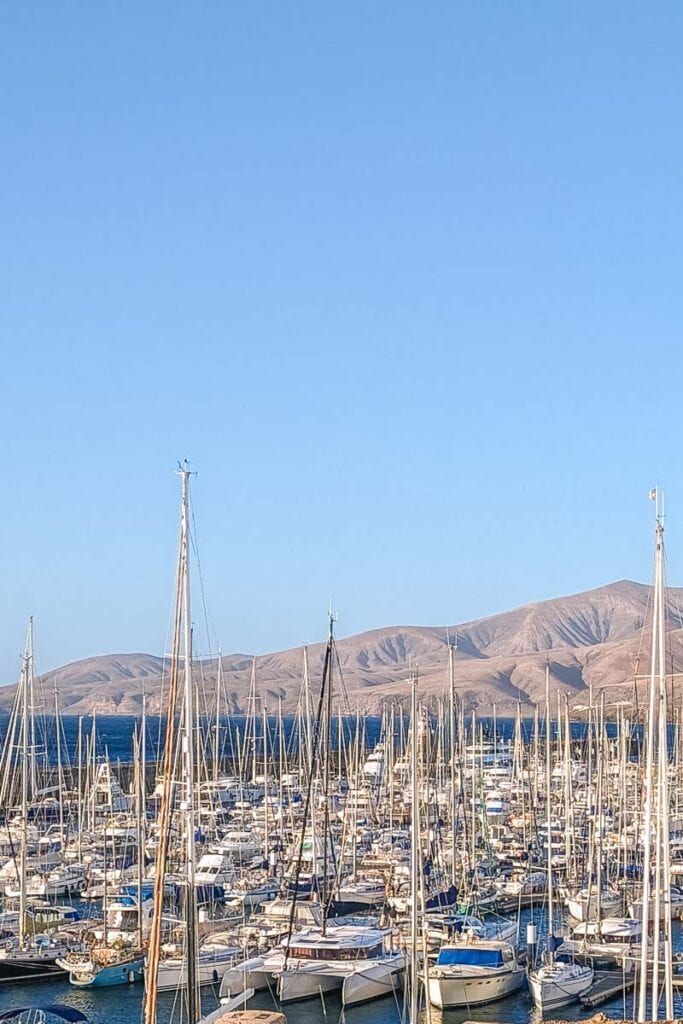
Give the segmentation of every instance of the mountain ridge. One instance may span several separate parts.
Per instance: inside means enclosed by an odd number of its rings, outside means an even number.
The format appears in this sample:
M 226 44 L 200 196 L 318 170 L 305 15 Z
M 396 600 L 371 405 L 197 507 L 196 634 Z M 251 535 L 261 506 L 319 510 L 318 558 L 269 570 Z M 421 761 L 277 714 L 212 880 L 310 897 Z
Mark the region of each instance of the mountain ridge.
M 404 626 L 380 627 L 337 640 L 339 667 L 349 707 L 376 712 L 385 700 L 407 696 L 410 666 L 419 671 L 421 693 L 426 697 L 444 693 L 447 684 L 449 639 L 457 645 L 455 667 L 456 689 L 467 705 L 488 711 L 494 704 L 503 712 L 521 702 L 528 707 L 545 699 L 545 663 L 549 664 L 552 696 L 565 695 L 570 702 L 589 689 L 608 688 L 613 699 L 633 696 L 635 669 L 649 641 L 643 633 L 651 613 L 651 587 L 631 580 L 622 580 L 576 594 L 525 604 L 511 610 L 450 626 Z M 95 655 L 49 671 L 41 677 L 46 692 L 57 689 L 62 712 L 74 714 L 140 712 L 144 690 L 150 713 L 163 710 L 163 681 L 167 659 L 146 653 Z M 253 659 L 255 663 L 257 693 L 272 709 L 281 701 L 285 712 L 297 707 L 303 672 L 302 647 L 255 656 L 239 653 L 222 656 L 226 711 L 245 710 Z M 683 667 L 683 589 L 667 589 L 667 628 L 674 673 Z M 197 662 L 197 675 L 211 705 L 217 679 L 218 659 Z M 315 690 L 319 682 L 324 646 L 323 642 L 307 646 L 311 684 Z M 10 708 L 16 683 L 0 688 L 0 709 Z

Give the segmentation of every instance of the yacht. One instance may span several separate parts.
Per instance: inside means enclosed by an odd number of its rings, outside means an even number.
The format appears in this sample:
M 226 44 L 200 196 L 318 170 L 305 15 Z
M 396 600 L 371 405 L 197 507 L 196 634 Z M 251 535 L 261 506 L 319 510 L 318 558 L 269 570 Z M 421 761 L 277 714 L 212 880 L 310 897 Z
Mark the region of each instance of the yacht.
M 278 995 L 282 1003 L 296 1001 L 319 996 L 321 992 L 340 991 L 343 1005 L 347 1005 L 392 994 L 405 967 L 405 955 L 395 947 L 392 928 L 379 928 L 362 925 L 341 924 L 323 929 L 315 928 L 302 930 L 283 943 L 286 954 L 282 968 L 278 976 Z M 364 973 L 361 982 L 349 982 L 350 977 L 359 972 Z M 374 971 L 366 971 L 370 961 Z
M 601 916 L 613 916 L 623 912 L 623 897 L 621 893 L 605 886 L 598 891 L 597 884 L 578 890 L 565 899 L 565 904 L 571 917 L 578 922 L 589 921 L 594 921 Z
M 577 924 L 573 930 L 571 938 L 562 943 L 567 952 L 581 955 L 618 961 L 625 961 L 628 967 L 628 961 L 640 956 L 642 935 L 642 921 L 631 918 L 606 918 L 599 921 L 587 921 Z
M 428 992 L 431 1005 L 443 1009 L 488 1003 L 506 996 L 520 988 L 525 980 L 525 972 L 518 960 L 514 948 L 510 942 L 498 940 L 483 940 L 468 936 L 466 940 L 441 946 L 435 965 L 428 968 Z
M 236 943 L 231 935 L 224 933 L 215 933 L 207 936 L 200 944 L 198 954 L 198 970 L 200 986 L 217 983 L 221 981 L 225 973 L 239 961 L 243 953 L 242 947 Z M 158 991 L 174 991 L 180 986 L 187 986 L 187 960 L 184 950 L 178 945 L 168 944 L 161 948 L 163 954 L 158 966 L 157 981 Z

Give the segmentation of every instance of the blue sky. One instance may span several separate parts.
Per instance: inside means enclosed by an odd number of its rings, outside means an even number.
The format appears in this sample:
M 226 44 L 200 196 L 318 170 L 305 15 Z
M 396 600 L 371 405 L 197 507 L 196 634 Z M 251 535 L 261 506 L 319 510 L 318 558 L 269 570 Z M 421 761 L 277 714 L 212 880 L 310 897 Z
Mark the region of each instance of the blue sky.
M 682 8 L 677 4 L 400 3 L 6 3 L 0 12 L 0 77 L 4 150 L 0 171 L 2 510 L 0 681 L 12 681 L 18 668 L 27 614 L 34 613 L 41 669 L 100 652 L 164 650 L 178 532 L 176 459 L 188 457 L 197 468 L 194 501 L 211 638 L 227 651 L 265 651 L 323 637 L 328 599 L 340 609 L 339 635 L 386 624 L 456 622 L 625 577 L 648 580 L 651 566 L 651 485 L 667 490 L 670 582 L 681 581 L 683 487 L 680 481 L 683 121 Z

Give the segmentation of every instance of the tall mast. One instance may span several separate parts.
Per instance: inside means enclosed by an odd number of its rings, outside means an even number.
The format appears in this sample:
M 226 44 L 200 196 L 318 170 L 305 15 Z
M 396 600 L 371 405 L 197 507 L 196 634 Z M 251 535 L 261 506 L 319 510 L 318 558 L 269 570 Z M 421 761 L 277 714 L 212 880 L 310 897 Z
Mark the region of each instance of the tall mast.
M 162 796 L 158 824 L 159 841 L 154 882 L 154 907 L 149 942 L 143 1015 L 144 1024 L 157 1024 L 158 971 L 161 949 L 161 925 L 164 907 L 164 883 L 171 826 L 174 766 L 176 762 L 176 717 L 181 706 L 181 685 L 184 699 L 180 754 L 182 777 L 180 812 L 186 860 L 185 911 L 187 966 L 187 1024 L 197 1024 L 200 1012 L 197 960 L 194 813 L 194 693 L 192 669 L 189 569 L 189 472 L 186 465 L 178 467 L 182 485 L 179 550 L 173 622 L 173 642 L 171 659 L 162 773 Z
M 78 821 L 77 850 L 78 862 L 82 864 L 82 836 L 85 823 L 84 804 L 83 767 L 83 756 L 82 745 L 83 739 L 82 732 L 83 716 L 78 716 L 77 750 L 78 806 Z
M 452 848 L 451 879 L 452 886 L 456 886 L 457 876 L 456 847 L 456 831 L 458 796 L 455 784 L 456 748 L 455 679 L 454 659 L 457 648 L 457 636 L 455 641 L 449 641 L 449 727 L 450 761 L 451 831 Z
M 185 916 L 187 959 L 187 998 L 188 1024 L 195 1024 L 200 1015 L 200 1002 L 197 957 L 197 917 L 195 875 L 195 811 L 194 807 L 195 789 L 194 783 L 195 767 L 194 739 L 195 735 L 195 705 L 192 672 L 192 627 L 190 607 L 189 540 L 189 472 L 186 462 L 177 472 L 181 479 L 181 541 L 180 552 L 184 671 L 184 727 L 182 741 L 184 788 L 184 823 L 186 866 L 186 887 Z
M 670 864 L 669 851 L 669 813 L 665 638 L 664 577 L 664 520 L 661 491 L 656 487 L 649 495 L 655 502 L 655 558 L 651 664 L 650 668 L 646 757 L 646 796 L 643 816 L 644 844 L 642 910 L 642 936 L 639 987 L 638 1022 L 645 1022 L 648 972 L 647 940 L 650 918 L 650 905 L 652 894 L 654 899 L 651 1020 L 658 1021 L 659 1001 L 660 938 L 663 947 L 665 1008 L 667 1021 L 673 1018 Z M 655 825 L 655 855 L 653 864 L 652 831 L 653 821 Z
M 327 917 L 332 897 L 332 888 L 329 884 L 329 857 L 331 850 L 329 805 L 330 795 L 331 743 L 332 689 L 332 681 L 334 650 L 334 627 L 335 617 L 330 605 L 326 662 L 327 666 L 327 689 L 325 693 L 324 729 L 323 792 L 324 805 L 323 810 L 323 868 L 322 891 L 323 895 L 322 904 L 322 934 L 326 935 Z M 314 857 L 313 868 L 315 872 L 315 839 L 313 850 Z
M 36 726 L 35 713 L 36 709 L 35 698 L 34 655 L 33 620 L 33 616 L 29 616 L 28 645 L 29 651 L 27 665 L 27 676 L 29 695 L 28 722 L 30 733 L 30 756 L 29 761 L 31 772 L 31 797 L 35 798 L 38 787 L 36 747 Z M 61 853 L 62 859 L 64 854 L 62 849 Z
M 137 843 L 137 914 L 138 936 L 138 948 L 141 949 L 143 944 L 142 895 L 142 885 L 144 850 L 144 843 L 142 827 L 143 809 L 143 795 L 141 751 L 142 747 L 142 731 L 145 725 L 143 716 L 140 733 L 135 735 L 134 744 L 134 773 Z
M 269 811 L 269 795 L 270 791 L 269 782 L 269 733 L 268 710 L 264 700 L 262 707 L 263 756 L 264 801 L 263 799 L 264 813 L 264 845 L 266 862 L 268 862 L 269 846 L 269 823 L 268 819 Z
M 218 654 L 217 677 L 215 699 L 213 751 L 213 776 L 214 790 L 216 790 L 219 772 L 219 742 L 220 720 L 220 706 L 223 678 L 222 653 L 222 649 L 219 645 Z
M 571 854 L 572 848 L 571 842 L 573 831 L 572 777 L 571 748 L 571 730 L 569 717 L 568 698 L 565 693 L 564 702 L 564 783 L 565 788 L 564 801 L 565 825 L 565 869 L 566 877 L 569 877 L 572 858 Z M 559 746 L 559 719 L 558 721 L 558 748 Z
M 57 784 L 59 792 L 59 825 L 60 847 L 60 855 L 64 857 L 65 844 L 64 827 L 64 813 L 63 794 L 64 784 L 62 768 L 61 741 L 61 722 L 59 713 L 58 692 L 57 686 L 55 681 L 54 696 L 56 739 L 57 767 Z
M 549 675 L 549 665 L 546 663 L 545 682 L 546 747 L 545 753 L 546 787 L 547 833 L 547 879 L 548 901 L 548 949 L 554 957 L 553 902 L 552 844 L 551 839 L 551 779 L 550 724 Z
M 29 743 L 28 729 L 29 725 L 28 705 L 29 697 L 28 683 L 32 672 L 31 665 L 33 654 L 33 620 L 30 616 L 29 621 L 26 644 L 21 673 L 22 701 L 21 754 L 22 761 L 21 782 L 21 837 L 19 886 L 20 890 L 19 923 L 19 942 L 22 949 L 25 941 L 26 895 L 27 824 L 28 812 L 28 776 L 30 760 L 28 747 Z
M 247 713 L 248 717 L 245 726 L 245 767 L 246 769 L 247 759 L 251 759 L 250 781 L 252 785 L 256 783 L 257 769 L 256 728 L 256 658 L 252 657 L 249 693 L 247 705 Z M 249 742 L 246 741 L 246 736 L 249 736 Z
M 411 937 L 410 1010 L 408 1024 L 418 1024 L 418 979 L 419 975 L 418 956 L 418 886 L 419 864 L 418 753 L 417 675 L 413 673 L 411 680 L 411 770 L 412 800 L 411 819 L 412 823 L 411 848 Z

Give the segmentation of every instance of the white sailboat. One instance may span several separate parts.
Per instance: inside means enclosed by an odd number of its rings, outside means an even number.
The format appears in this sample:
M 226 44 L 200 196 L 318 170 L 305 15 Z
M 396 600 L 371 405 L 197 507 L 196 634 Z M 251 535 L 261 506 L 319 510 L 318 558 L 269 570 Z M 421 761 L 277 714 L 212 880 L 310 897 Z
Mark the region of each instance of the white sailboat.
M 16 768 L 20 774 L 21 794 L 21 805 L 19 823 L 19 843 L 17 872 L 18 882 L 16 893 L 19 899 L 18 922 L 18 936 L 7 940 L 0 952 L 0 983 L 44 979 L 63 976 L 63 971 L 57 960 L 68 952 L 68 947 L 62 938 L 54 935 L 30 933 L 27 926 L 29 920 L 27 867 L 28 857 L 28 821 L 29 787 L 35 792 L 37 788 L 35 776 L 35 732 L 33 720 L 34 706 L 33 690 L 34 681 L 33 618 L 30 618 L 16 701 L 15 718 L 19 727 L 18 744 L 15 752 L 8 748 L 7 757 L 11 760 L 15 753 L 17 757 Z M 5 890 L 12 889 L 9 882 Z
M 181 480 L 180 541 L 176 580 L 176 597 L 173 624 L 173 641 L 167 702 L 166 734 L 161 777 L 161 804 L 158 822 L 159 841 L 154 880 L 154 903 L 145 973 L 144 1024 L 157 1024 L 157 996 L 165 977 L 166 965 L 175 972 L 184 994 L 184 1018 L 188 1024 L 196 1024 L 201 1015 L 200 976 L 198 961 L 198 913 L 196 893 L 196 827 L 195 798 L 197 790 L 195 772 L 195 688 L 192 675 L 192 626 L 190 612 L 189 470 L 186 463 L 177 470 Z M 164 890 L 175 792 L 180 796 L 181 841 L 184 858 L 184 921 L 182 958 L 180 964 L 165 965 L 164 961 L 174 961 L 176 952 L 164 958 L 162 944 L 162 920 L 164 916 Z M 174 770 L 179 760 L 182 776 L 180 785 L 175 785 Z M 179 730 L 176 717 L 182 715 Z
M 662 494 L 656 487 L 649 495 L 655 503 L 655 560 L 652 638 L 645 759 L 645 805 L 643 811 L 644 850 L 643 861 L 643 888 L 641 901 L 642 935 L 647 937 L 652 922 L 653 940 L 651 955 L 646 942 L 642 942 L 639 970 L 637 1021 L 641 1024 L 647 1019 L 647 996 L 651 995 L 650 1021 L 658 1021 L 663 988 L 666 1021 L 674 1019 L 671 902 L 670 836 L 669 831 L 670 802 L 668 776 L 666 633 L 666 617 L 664 583 L 664 520 Z
M 594 973 L 592 967 L 557 959 L 556 955 L 557 941 L 554 931 L 554 886 L 551 842 L 547 842 L 547 862 L 548 930 L 547 947 L 540 966 L 531 968 L 528 973 L 528 986 L 535 1005 L 543 1012 L 556 1009 L 573 1002 L 588 991 L 593 983 Z M 546 665 L 546 806 L 549 834 L 551 815 L 551 766 L 550 737 L 549 667 Z

